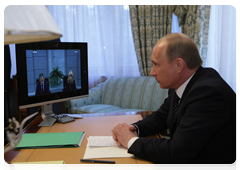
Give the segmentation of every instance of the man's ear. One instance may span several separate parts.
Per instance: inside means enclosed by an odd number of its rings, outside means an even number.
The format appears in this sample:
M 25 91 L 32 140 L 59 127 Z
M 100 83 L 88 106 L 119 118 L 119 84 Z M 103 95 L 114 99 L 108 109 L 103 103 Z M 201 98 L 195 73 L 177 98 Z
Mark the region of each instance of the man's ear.
M 185 61 L 181 58 L 176 58 L 175 61 L 175 65 L 177 72 L 177 73 L 181 73 L 183 70 L 185 66 Z

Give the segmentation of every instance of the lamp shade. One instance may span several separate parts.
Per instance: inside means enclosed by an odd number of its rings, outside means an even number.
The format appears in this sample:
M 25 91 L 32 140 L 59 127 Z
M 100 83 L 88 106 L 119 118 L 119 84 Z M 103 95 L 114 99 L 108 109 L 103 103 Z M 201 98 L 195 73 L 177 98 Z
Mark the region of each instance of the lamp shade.
M 10 44 L 14 44 L 31 42 L 44 41 L 56 39 L 60 38 L 62 36 L 61 32 L 58 27 L 45 5 L 10 5 L 5 8 L 4 13 L 4 45 Z

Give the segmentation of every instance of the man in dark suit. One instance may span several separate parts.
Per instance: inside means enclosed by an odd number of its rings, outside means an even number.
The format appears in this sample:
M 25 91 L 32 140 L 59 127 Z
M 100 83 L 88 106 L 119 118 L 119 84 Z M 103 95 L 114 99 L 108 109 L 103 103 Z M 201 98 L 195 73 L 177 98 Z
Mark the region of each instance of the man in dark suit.
M 210 68 L 204 68 L 201 66 L 202 62 L 196 46 L 190 38 L 184 34 L 174 33 L 161 38 L 157 43 L 153 51 L 152 57 L 153 67 L 150 75 L 155 77 L 161 88 L 169 89 L 168 97 L 160 108 L 142 120 L 130 125 L 124 124 L 118 124 L 112 131 L 114 140 L 121 146 L 128 148 L 128 152 L 154 163 L 186 163 L 211 164 L 234 163 L 236 159 L 236 94 L 214 69 Z M 170 139 L 162 138 L 157 139 L 143 138 L 143 137 L 162 132 L 165 128 L 170 130 Z
M 48 81 L 45 81 L 43 73 L 40 73 L 39 76 L 39 83 L 38 81 L 36 90 L 35 95 L 46 94 L 51 93 L 49 90 L 49 85 Z

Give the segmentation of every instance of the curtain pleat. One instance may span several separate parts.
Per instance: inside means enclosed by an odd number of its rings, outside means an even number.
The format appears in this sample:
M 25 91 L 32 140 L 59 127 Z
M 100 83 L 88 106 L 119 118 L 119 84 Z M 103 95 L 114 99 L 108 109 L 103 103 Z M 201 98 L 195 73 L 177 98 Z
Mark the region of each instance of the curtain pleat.
M 129 7 L 131 22 L 132 31 L 135 49 L 135 50 L 137 57 L 138 64 L 141 76 L 150 76 L 150 74 L 152 67 L 151 57 L 153 48 L 158 40 L 159 39 L 165 35 L 171 33 L 172 15 L 172 6 L 162 5 L 163 6 L 155 5 L 130 5 Z
M 211 9 L 209 5 L 145 5 L 131 5 L 129 8 L 130 14 L 132 31 L 134 42 L 135 49 L 137 57 L 138 64 L 141 76 L 150 76 L 152 66 L 151 57 L 152 51 L 158 39 L 159 39 L 165 35 L 171 33 L 172 11 L 178 18 L 179 25 L 182 29 L 182 33 L 188 35 L 196 44 L 203 62 L 203 66 L 205 66 L 207 54 L 208 38 L 208 34 L 210 14 L 210 9 Z
M 209 23 L 210 17 L 210 12 L 211 6 L 209 5 L 187 5 L 189 6 L 183 5 L 174 5 L 173 8 L 173 13 L 178 17 L 179 21 L 179 25 L 182 29 L 182 33 L 186 34 L 187 35 L 192 39 L 197 46 L 199 50 L 200 55 L 203 61 L 203 67 L 204 65 L 205 67 L 207 54 L 208 38 Z

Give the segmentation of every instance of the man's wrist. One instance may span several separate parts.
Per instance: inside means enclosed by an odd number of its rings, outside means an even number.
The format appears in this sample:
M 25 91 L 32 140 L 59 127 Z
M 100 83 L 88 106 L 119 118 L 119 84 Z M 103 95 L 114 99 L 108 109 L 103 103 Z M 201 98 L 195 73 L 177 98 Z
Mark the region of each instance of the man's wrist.
M 128 150 L 132 145 L 132 144 L 140 137 L 134 137 L 130 139 L 128 143 Z
M 132 124 L 135 128 L 135 130 L 138 136 L 139 136 L 140 132 L 138 126 L 136 124 Z

